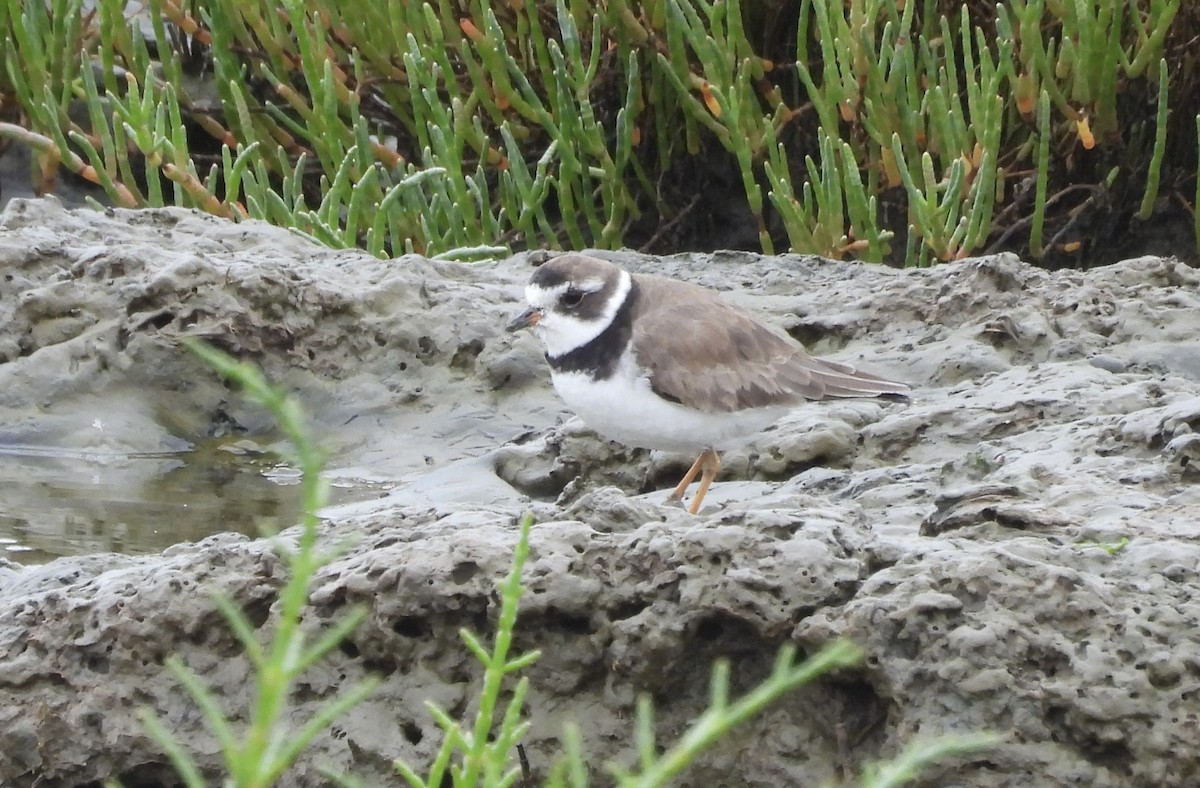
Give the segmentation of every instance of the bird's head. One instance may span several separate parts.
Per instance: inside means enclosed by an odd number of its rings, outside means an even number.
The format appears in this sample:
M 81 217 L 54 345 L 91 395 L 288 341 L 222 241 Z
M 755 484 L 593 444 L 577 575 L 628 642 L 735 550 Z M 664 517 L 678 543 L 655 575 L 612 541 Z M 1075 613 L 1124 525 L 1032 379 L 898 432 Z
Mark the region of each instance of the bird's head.
M 558 357 L 588 343 L 608 327 L 630 291 L 632 281 L 630 275 L 619 267 L 602 260 L 578 254 L 567 254 L 554 259 L 538 268 L 525 290 L 527 308 L 505 326 L 509 332 L 530 328 L 541 338 L 550 357 Z

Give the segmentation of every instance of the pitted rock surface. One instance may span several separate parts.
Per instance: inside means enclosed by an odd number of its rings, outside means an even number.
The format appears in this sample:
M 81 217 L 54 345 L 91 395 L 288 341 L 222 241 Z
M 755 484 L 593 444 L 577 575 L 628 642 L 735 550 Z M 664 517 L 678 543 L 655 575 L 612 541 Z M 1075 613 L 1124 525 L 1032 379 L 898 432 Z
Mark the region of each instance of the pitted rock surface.
M 299 721 L 369 674 L 381 678 L 379 689 L 314 742 L 284 784 L 323 786 L 326 765 L 372 784 L 395 784 L 393 758 L 424 767 L 440 744 L 425 701 L 468 716 L 481 670 L 459 639 L 460 628 L 489 633 L 523 512 L 535 514 L 516 648 L 542 650 L 529 675 L 527 755 L 537 778 L 552 766 L 566 721 L 579 723 L 595 779 L 608 761 L 633 763 L 632 714 L 639 692 L 655 699 L 659 741 L 672 742 L 705 707 L 712 662 L 729 658 L 737 693 L 765 678 L 784 643 L 810 653 L 839 635 L 860 644 L 866 661 L 792 693 L 701 757 L 679 784 L 713 786 L 814 785 L 856 774 L 865 764 L 942 734 L 992 730 L 1004 743 L 923 773 L 920 785 L 1192 786 L 1200 782 L 1199 440 L 1200 414 L 1200 275 L 1169 259 L 1143 258 L 1089 271 L 1044 272 L 1005 256 L 908 271 L 804 258 L 727 253 L 660 258 L 605 252 L 621 264 L 707 284 L 824 354 L 915 384 L 910 402 L 852 401 L 806 405 L 742 449 L 725 454 L 725 471 L 696 518 L 661 504 L 691 458 L 629 450 L 603 441 L 561 411 L 533 337 L 503 334 L 530 269 L 526 258 L 472 266 L 329 251 L 261 223 L 232 224 L 184 211 L 67 212 L 51 201 L 13 201 L 0 220 L 0 444 L 71 446 L 81 451 L 164 451 L 223 428 L 267 436 L 267 423 L 179 346 L 195 335 L 255 361 L 302 400 L 341 480 L 370 479 L 390 485 L 385 498 L 325 511 L 319 544 L 340 553 L 316 576 L 303 624 L 315 638 L 357 605 L 367 617 L 344 645 L 306 673 L 290 702 Z M 138 709 L 151 708 L 219 782 L 219 750 L 195 705 L 163 663 L 177 654 L 243 724 L 254 692 L 247 658 L 210 597 L 219 591 L 244 610 L 265 640 L 273 632 L 286 566 L 271 542 L 225 534 L 149 556 L 92 555 L 32 567 L 0 562 L 0 785 L 81 786 L 116 777 L 130 784 L 171 784 L 166 759 L 140 725 Z

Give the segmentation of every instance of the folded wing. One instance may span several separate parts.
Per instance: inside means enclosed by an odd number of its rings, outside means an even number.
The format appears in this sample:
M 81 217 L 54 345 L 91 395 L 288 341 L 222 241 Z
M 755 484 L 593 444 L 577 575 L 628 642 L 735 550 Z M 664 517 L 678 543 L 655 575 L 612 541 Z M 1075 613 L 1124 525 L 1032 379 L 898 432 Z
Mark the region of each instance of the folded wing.
M 642 309 L 633 321 L 633 347 L 640 363 L 648 369 L 652 389 L 662 397 L 708 412 L 727 412 L 751 408 L 794 405 L 804 400 L 905 394 L 909 386 L 857 370 L 848 364 L 814 358 L 796 343 L 786 339 L 706 291 L 677 281 L 639 276 L 639 286 L 645 291 L 659 291 L 650 298 L 639 299 Z M 689 296 L 683 300 L 670 297 L 677 288 Z

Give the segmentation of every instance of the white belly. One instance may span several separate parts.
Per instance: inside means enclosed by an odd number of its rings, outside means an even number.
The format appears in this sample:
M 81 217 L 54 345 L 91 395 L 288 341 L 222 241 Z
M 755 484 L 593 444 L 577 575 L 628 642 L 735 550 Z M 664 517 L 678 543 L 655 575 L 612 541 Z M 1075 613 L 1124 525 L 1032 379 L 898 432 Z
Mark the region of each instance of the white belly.
M 647 377 L 637 377 L 627 358 L 609 380 L 592 381 L 585 372 L 552 373 L 553 385 L 564 403 L 591 428 L 608 439 L 635 447 L 684 452 L 698 452 L 707 447 L 722 449 L 737 445 L 774 423 L 790 409 L 784 407 L 763 408 L 724 413 L 705 413 L 662 399 L 652 392 Z

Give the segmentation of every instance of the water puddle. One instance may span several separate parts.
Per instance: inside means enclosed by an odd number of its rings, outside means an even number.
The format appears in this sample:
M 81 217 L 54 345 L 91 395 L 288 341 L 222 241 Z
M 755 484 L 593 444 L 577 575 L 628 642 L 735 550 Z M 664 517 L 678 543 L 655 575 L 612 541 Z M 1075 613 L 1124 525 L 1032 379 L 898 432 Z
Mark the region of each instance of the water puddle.
M 42 563 L 60 556 L 107 552 L 130 554 L 154 553 L 179 542 L 199 540 L 217 532 L 234 531 L 257 537 L 264 526 L 272 531 L 297 523 L 301 510 L 298 472 L 252 441 L 223 439 L 191 447 L 188 451 L 148 454 L 111 454 L 70 451 L 37 446 L 0 446 L 0 555 L 23 564 Z M 345 503 L 373 495 L 356 485 L 331 489 L 330 504 Z

